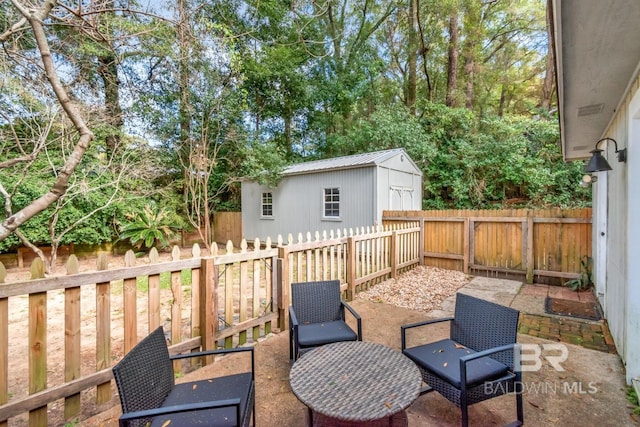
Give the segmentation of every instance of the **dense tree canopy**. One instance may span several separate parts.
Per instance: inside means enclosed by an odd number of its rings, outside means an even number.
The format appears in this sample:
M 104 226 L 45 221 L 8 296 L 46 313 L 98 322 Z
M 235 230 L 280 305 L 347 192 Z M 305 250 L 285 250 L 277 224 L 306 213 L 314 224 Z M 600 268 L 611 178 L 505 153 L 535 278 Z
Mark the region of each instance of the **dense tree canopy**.
M 0 192 L 4 207 L 0 238 L 0 250 L 7 251 L 20 244 L 62 244 L 72 241 L 90 243 L 115 240 L 125 225 L 141 220 L 146 206 L 155 205 L 169 228 L 208 226 L 212 211 L 240 209 L 239 180 L 246 177 L 276 186 L 284 164 L 403 146 L 424 172 L 424 208 L 480 208 L 510 206 L 582 206 L 590 203 L 590 190 L 578 187 L 581 164 L 563 162 L 560 149 L 551 66 L 548 57 L 544 0 L 327 0 L 323 1 L 235 0 L 162 0 L 147 4 L 111 0 L 82 2 L 13 0 L 0 3 Z

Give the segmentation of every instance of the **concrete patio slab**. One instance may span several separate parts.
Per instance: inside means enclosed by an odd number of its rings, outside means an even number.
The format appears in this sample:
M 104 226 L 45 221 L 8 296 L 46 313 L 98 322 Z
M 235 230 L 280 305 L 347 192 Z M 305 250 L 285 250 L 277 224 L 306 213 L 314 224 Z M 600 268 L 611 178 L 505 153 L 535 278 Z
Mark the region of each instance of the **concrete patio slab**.
M 523 372 L 525 426 L 633 426 L 640 425 L 638 417 L 632 414 L 632 407 L 627 401 L 624 368 L 618 356 L 604 351 L 598 351 L 567 343 L 559 343 L 557 339 L 545 339 L 521 333 L 518 337 L 519 342 L 540 349 L 539 369 Z M 306 408 L 294 396 L 289 385 L 288 333 L 282 332 L 256 343 L 256 410 L 258 427 L 301 427 L 305 425 Z M 363 339 L 379 343 L 400 350 L 400 326 L 429 318 L 452 315 L 454 299 L 450 298 L 443 305 L 442 309 L 427 313 L 359 299 L 350 302 L 363 319 Z M 544 296 L 519 282 L 482 278 L 476 278 L 460 291 L 498 302 L 508 301 L 526 314 L 547 295 L 548 289 L 544 289 Z M 419 397 L 407 410 L 409 427 L 435 426 L 442 427 L 458 426 L 460 422 L 460 410 L 436 392 Z M 515 396 L 506 395 L 470 406 L 471 426 L 500 426 L 515 420 Z M 228 360 L 223 358 L 210 365 L 188 374 L 177 381 L 188 381 L 230 374 L 236 367 Z M 448 324 L 437 324 L 422 332 L 408 337 L 410 345 L 420 340 L 434 341 L 448 335 Z M 116 407 L 78 425 L 116 427 L 121 408 Z M 558 355 L 557 345 L 566 350 L 566 359 L 559 361 L 552 356 Z

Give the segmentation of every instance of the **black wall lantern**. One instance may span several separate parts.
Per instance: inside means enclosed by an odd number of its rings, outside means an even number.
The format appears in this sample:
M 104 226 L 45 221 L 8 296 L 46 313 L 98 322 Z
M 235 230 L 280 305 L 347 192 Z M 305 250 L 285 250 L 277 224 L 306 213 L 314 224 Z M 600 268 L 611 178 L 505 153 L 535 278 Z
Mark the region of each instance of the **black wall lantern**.
M 615 146 L 615 154 L 617 152 L 618 162 L 626 162 L 626 148 L 618 150 L 617 143 L 614 139 L 610 138 L 604 138 L 596 142 L 595 149 L 591 151 L 592 156 L 588 163 L 584 168 L 585 173 L 590 173 L 603 171 L 607 171 L 612 169 L 608 162 L 602 155 L 603 150 L 598 148 L 599 144 L 604 141 L 612 141 Z

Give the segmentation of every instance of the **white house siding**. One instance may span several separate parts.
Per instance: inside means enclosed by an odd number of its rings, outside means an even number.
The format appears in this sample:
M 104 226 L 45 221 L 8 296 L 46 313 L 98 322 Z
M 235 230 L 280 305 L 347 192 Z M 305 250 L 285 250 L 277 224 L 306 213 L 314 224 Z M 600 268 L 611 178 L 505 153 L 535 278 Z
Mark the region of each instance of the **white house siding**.
M 630 108 L 627 115 L 628 121 L 627 131 L 629 136 L 627 143 L 628 155 L 626 189 L 627 196 L 622 207 L 627 213 L 627 218 L 625 234 L 627 251 L 626 256 L 627 265 L 626 272 L 626 308 L 625 313 L 626 317 L 625 356 L 627 362 L 627 380 L 629 381 L 633 378 L 640 378 L 640 101 L 639 78 L 634 85 L 634 94 L 630 104 Z
M 601 230 L 594 226 L 594 254 L 599 254 L 598 245 L 606 245 L 606 274 L 597 274 L 596 277 L 605 277 L 606 284 L 597 283 L 597 289 L 604 292 L 601 302 L 618 352 L 626 366 L 627 381 L 640 376 L 640 189 L 640 103 L 639 80 L 636 80 L 625 97 L 605 135 L 617 141 L 619 149 L 628 148 L 627 163 L 619 163 L 614 153 L 613 143 L 607 145 L 608 160 L 612 167 L 611 171 L 597 173 L 601 176 L 606 173 L 606 186 L 595 184 L 594 189 L 594 214 L 593 223 L 598 224 L 603 221 L 598 216 L 602 211 L 607 213 L 606 230 Z

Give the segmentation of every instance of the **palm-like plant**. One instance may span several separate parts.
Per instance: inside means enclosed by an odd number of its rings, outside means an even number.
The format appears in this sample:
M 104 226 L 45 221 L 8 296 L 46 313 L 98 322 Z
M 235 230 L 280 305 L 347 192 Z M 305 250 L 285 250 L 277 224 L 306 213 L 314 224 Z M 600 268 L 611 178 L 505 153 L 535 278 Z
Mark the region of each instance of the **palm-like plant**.
M 169 214 L 165 209 L 155 210 L 149 205 L 146 205 L 141 212 L 130 216 L 132 220 L 121 228 L 120 240 L 129 240 L 133 246 L 139 249 L 142 247 L 149 248 L 156 246 L 158 244 L 162 247 L 168 246 L 178 227 L 167 222 L 170 221 Z

